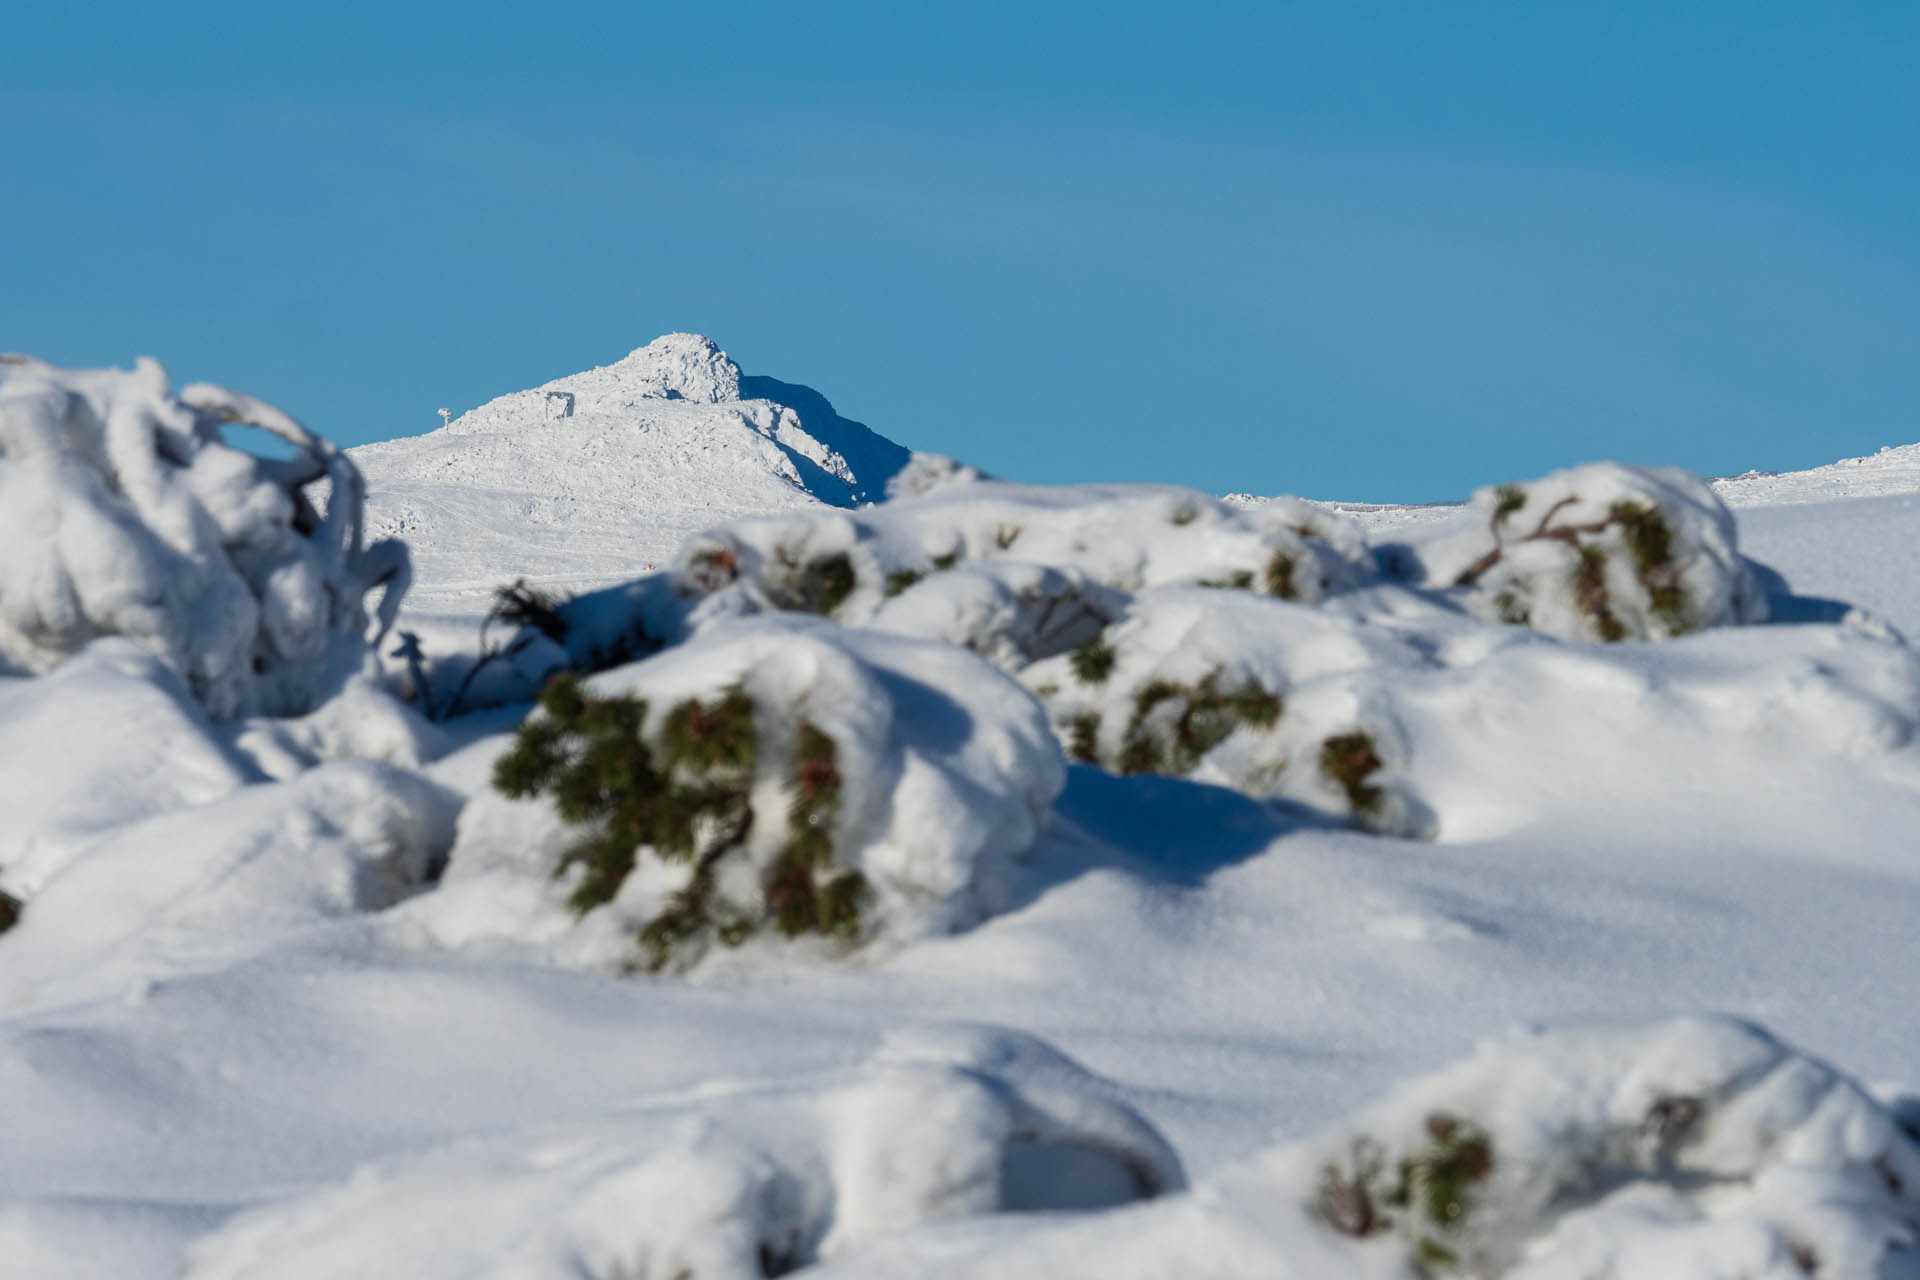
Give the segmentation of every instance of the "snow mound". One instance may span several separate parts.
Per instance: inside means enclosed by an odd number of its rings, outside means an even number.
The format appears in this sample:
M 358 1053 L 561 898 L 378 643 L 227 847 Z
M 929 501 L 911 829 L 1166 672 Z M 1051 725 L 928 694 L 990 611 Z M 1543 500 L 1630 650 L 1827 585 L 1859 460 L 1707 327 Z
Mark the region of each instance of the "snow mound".
M 1766 621 L 1768 607 L 1754 575 L 1738 553 L 1734 520 L 1707 483 L 1685 472 L 1600 463 L 1555 473 L 1529 484 L 1491 486 L 1475 492 L 1462 530 L 1418 548 L 1432 584 L 1454 588 L 1477 615 L 1505 622 L 1522 623 L 1564 639 L 1607 641 L 1671 637 L 1708 627 Z
M 7 818 L 0 826 L 0 884 L 17 896 L 30 896 L 43 881 L 100 834 L 170 810 L 210 803 L 232 793 L 252 779 L 220 745 L 179 673 L 130 640 L 109 638 L 97 641 L 44 678 L 0 678 L 0 810 Z
M 672 333 L 612 363 L 499 397 L 424 435 L 363 446 L 352 453 L 369 478 L 369 525 L 380 534 L 406 538 L 429 588 L 414 604 L 470 615 L 483 612 L 493 589 L 517 578 L 569 590 L 608 584 L 667 562 L 679 541 L 716 521 L 746 513 L 853 505 L 878 498 L 909 457 L 905 449 L 837 413 L 825 397 L 810 388 L 763 377 L 746 377 L 719 346 L 699 335 Z
M 248 1214 L 194 1248 L 192 1280 L 297 1279 L 358 1273 L 374 1257 L 385 1272 L 413 1277 L 514 1277 L 518 1280 L 629 1280 L 634 1277 L 754 1280 L 859 1251 L 875 1239 L 930 1223 L 1014 1210 L 1096 1208 L 1176 1191 L 1186 1184 L 1178 1159 L 1156 1131 L 1081 1068 L 1028 1035 L 968 1027 L 896 1032 L 868 1063 L 825 1079 L 786 1083 L 715 1082 L 692 1096 L 598 1115 L 586 1121 L 472 1142 L 401 1162 L 363 1168 L 342 1186 Z
M 1730 1280 L 1911 1275 L 1920 1235 L 1920 1145 L 1912 1128 L 1853 1081 L 1749 1024 L 1711 1017 L 1681 1017 L 1644 1025 L 1555 1029 L 1488 1044 L 1468 1060 L 1404 1087 L 1323 1136 L 1230 1166 L 1183 1195 L 996 1246 L 987 1236 L 949 1241 L 940 1272 L 952 1276 L 1247 1277 L 1352 1277 L 1402 1280 L 1452 1275 L 1538 1280 L 1627 1275 L 1639 1280 Z M 822 1271 L 835 1279 L 900 1273 L 912 1254 L 903 1250 L 871 1254 Z
M 286 783 L 247 787 L 208 805 L 179 809 L 113 829 L 81 849 L 41 884 L 4 940 L 6 962 L 0 966 L 0 1004 L 16 1006 L 157 981 L 279 941 L 287 934 L 325 919 L 387 907 L 427 883 L 442 864 L 453 837 L 458 797 L 407 770 L 356 760 L 321 765 Z
M 494 738 L 447 762 L 439 775 L 472 792 L 443 884 L 405 913 L 440 944 L 530 944 L 564 963 L 607 969 L 690 965 L 721 943 L 735 948 L 762 932 L 827 935 L 830 949 L 879 937 L 903 940 L 961 929 L 1001 908 L 1008 862 L 1029 850 L 1064 779 L 1059 751 L 1036 704 L 1014 683 L 960 649 L 796 618 L 766 618 L 712 626 L 697 641 L 574 684 L 552 685 L 513 748 Z
M 195 696 L 217 720 L 244 713 L 297 714 L 315 707 L 366 656 L 364 595 L 382 585 L 381 629 L 391 622 L 409 579 L 406 550 L 394 541 L 362 545 L 362 483 L 356 466 L 329 443 L 271 405 L 209 384 L 193 384 L 173 396 L 165 369 L 145 357 L 131 370 L 63 370 L 23 357 L 0 357 L 0 665 L 39 675 L 101 636 L 132 638 L 183 675 Z M 222 442 L 222 423 L 249 423 L 276 434 L 297 452 L 291 461 L 266 461 Z M 304 496 L 307 487 L 326 480 L 325 515 Z

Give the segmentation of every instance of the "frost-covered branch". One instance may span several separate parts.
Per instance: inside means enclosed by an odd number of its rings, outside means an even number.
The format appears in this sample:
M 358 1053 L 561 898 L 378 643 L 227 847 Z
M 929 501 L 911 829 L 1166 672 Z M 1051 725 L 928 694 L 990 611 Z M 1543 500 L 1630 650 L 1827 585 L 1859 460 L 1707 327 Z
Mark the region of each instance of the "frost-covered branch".
M 213 717 L 307 712 L 367 656 L 365 594 L 379 587 L 378 634 L 389 630 L 410 580 L 409 557 L 400 542 L 363 543 L 364 481 L 347 455 L 286 412 L 253 396 L 200 382 L 171 393 L 165 368 L 143 357 L 133 370 L 61 370 L 25 356 L 0 359 L 0 665 L 42 674 L 99 636 L 126 635 L 178 669 Z M 225 443 L 220 431 L 227 423 L 259 427 L 292 447 L 291 459 L 263 460 Z M 317 503 L 307 490 L 325 481 L 325 496 Z

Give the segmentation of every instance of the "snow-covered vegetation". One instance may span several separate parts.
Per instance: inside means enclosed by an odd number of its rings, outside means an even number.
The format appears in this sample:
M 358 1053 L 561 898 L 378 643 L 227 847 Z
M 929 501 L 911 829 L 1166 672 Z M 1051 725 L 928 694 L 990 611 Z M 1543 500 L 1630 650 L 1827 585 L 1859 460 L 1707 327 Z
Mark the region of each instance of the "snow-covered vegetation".
M 745 374 L 707 339 L 673 334 L 612 365 L 499 399 L 427 436 L 343 454 L 266 403 L 201 384 L 173 393 L 159 368 L 73 372 L 10 356 L 0 370 L 0 1062 L 11 1128 L 0 1150 L 0 1259 L 24 1275 L 730 1277 L 773 1275 L 1831 1277 L 1920 1275 L 1920 1188 L 1909 922 L 1920 905 L 1920 664 L 1896 627 L 1844 600 L 1861 549 L 1830 577 L 1758 564 L 1722 483 L 1610 463 L 1492 485 L 1459 509 L 1346 510 L 1293 498 L 1224 500 L 1172 486 L 1020 486 L 874 437 L 806 388 Z M 415 545 L 428 608 L 406 606 L 408 553 L 361 536 L 362 465 L 371 523 Z M 221 437 L 229 423 L 262 425 L 295 447 L 291 461 L 259 459 Z
M 163 367 L 145 359 L 133 370 L 67 371 L 17 356 L 0 362 L 0 665 L 43 674 L 99 636 L 133 638 L 185 676 L 195 695 L 217 719 L 252 711 L 282 715 L 302 713 L 324 700 L 366 655 L 364 595 L 381 585 L 380 630 L 391 622 L 409 578 L 405 546 L 393 541 L 363 545 L 362 477 L 341 452 L 271 404 L 209 384 L 192 384 L 174 395 Z M 224 443 L 220 426 L 231 422 L 263 428 L 293 448 L 294 458 L 269 461 Z M 305 491 L 320 480 L 327 484 L 322 515 Z

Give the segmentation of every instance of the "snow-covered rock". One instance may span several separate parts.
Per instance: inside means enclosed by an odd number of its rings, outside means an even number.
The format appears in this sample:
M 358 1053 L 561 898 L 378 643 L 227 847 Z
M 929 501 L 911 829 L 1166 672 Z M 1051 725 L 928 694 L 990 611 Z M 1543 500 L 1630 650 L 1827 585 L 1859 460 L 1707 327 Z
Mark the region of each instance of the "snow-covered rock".
M 715 625 L 695 641 L 549 694 L 510 752 L 504 738 L 478 744 L 435 772 L 473 795 L 460 819 L 460 837 L 440 889 L 408 907 L 407 915 L 442 945 L 530 945 L 566 963 L 606 969 L 690 964 L 722 942 L 736 947 L 765 931 L 826 934 L 839 945 L 885 937 L 900 942 L 965 927 L 1002 908 L 1009 863 L 1029 850 L 1063 781 L 1063 762 L 1039 708 L 1020 687 L 962 649 L 784 616 Z M 596 784 L 592 801 L 570 801 L 602 759 L 616 763 L 627 785 Z M 497 793 L 500 786 L 539 793 L 516 800 Z
M 312 709 L 366 658 L 364 595 L 381 585 L 380 621 L 390 624 L 409 579 L 405 548 L 392 541 L 363 546 L 361 476 L 333 446 L 269 404 L 205 383 L 172 394 L 164 368 L 144 357 L 133 370 L 62 370 L 25 357 L 0 357 L 0 665 L 43 674 L 99 636 L 125 635 L 173 666 L 216 720 L 243 713 L 296 714 Z M 230 421 L 256 425 L 282 438 L 298 455 L 289 461 L 267 461 L 223 443 L 219 426 Z M 306 487 L 327 481 L 324 516 L 307 500 Z

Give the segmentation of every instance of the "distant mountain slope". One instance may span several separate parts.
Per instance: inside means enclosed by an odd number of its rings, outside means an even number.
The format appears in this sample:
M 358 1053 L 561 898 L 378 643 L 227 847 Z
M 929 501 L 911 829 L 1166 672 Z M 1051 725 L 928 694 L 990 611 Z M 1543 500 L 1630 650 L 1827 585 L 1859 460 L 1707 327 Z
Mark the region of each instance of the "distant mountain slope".
M 825 504 L 850 506 L 882 496 L 887 479 L 905 465 L 910 451 L 835 412 L 825 397 L 812 389 L 763 377 L 745 377 L 722 349 L 699 335 L 669 334 L 611 364 L 496 398 L 429 434 L 364 446 L 350 451 L 367 477 L 370 536 L 402 536 L 413 549 L 417 584 L 409 602 L 418 611 L 482 612 L 494 587 L 517 576 L 569 591 L 616 581 L 667 559 L 687 535 L 735 515 Z
M 1920 444 L 1884 447 L 1875 454 L 1843 460 L 1798 472 L 1756 472 L 1714 480 L 1714 485 L 1725 503 L 1734 508 L 1792 505 L 1920 493 Z

